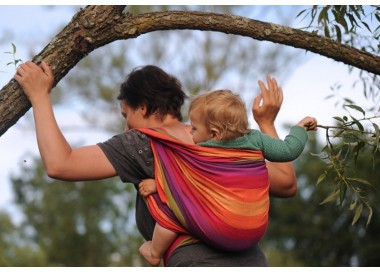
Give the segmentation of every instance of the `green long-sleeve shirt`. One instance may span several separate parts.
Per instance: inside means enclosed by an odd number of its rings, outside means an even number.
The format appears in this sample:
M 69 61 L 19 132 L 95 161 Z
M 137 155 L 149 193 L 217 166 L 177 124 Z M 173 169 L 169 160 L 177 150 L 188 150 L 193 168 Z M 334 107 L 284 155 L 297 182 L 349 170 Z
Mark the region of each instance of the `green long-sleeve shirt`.
M 260 132 L 260 131 L 252 129 L 249 133 L 241 137 L 232 140 L 220 141 L 211 140 L 206 142 L 198 143 L 199 145 L 212 147 L 233 148 L 256 150 L 262 150 L 265 158 L 270 161 L 275 162 L 287 162 L 295 160 L 303 151 L 307 141 L 308 137 L 306 130 L 299 126 L 293 126 L 290 131 L 290 133 L 286 136 L 284 140 L 273 138 Z

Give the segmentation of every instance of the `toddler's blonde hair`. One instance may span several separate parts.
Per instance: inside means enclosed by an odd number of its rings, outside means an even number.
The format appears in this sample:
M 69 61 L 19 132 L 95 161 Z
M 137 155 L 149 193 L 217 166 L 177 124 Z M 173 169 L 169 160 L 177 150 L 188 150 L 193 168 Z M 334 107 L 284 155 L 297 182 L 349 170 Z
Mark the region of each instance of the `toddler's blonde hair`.
M 216 128 L 220 132 L 220 136 L 218 140 L 228 140 L 243 136 L 249 132 L 249 126 L 246 106 L 238 94 L 236 94 L 229 90 L 217 90 L 215 91 L 210 91 L 195 97 L 192 101 L 189 108 L 189 116 L 192 111 L 198 112 L 204 119 L 204 123 L 208 129 Z

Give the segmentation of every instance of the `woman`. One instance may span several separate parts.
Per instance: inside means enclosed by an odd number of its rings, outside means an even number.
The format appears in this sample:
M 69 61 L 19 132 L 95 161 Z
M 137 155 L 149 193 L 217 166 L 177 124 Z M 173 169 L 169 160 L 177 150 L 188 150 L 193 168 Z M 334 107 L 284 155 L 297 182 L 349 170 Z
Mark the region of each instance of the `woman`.
M 121 86 L 119 97 L 121 108 L 121 112 L 126 121 L 126 132 L 117 135 L 103 143 L 72 149 L 58 127 L 51 104 L 50 95 L 54 80 L 51 68 L 43 61 L 40 67 L 30 61 L 20 65 L 14 78 L 17 80 L 32 104 L 39 150 L 48 175 L 53 178 L 70 181 L 83 180 L 96 180 L 119 175 L 123 182 L 129 182 L 134 184 L 136 189 L 143 178 L 154 178 L 153 156 L 147 136 L 135 130 L 127 130 L 134 128 L 162 127 L 171 134 L 184 142 L 193 144 L 189 126 L 181 123 L 182 119 L 180 110 L 186 96 L 182 89 L 179 81 L 156 66 L 146 66 L 131 72 Z M 169 258 L 167 266 L 266 266 L 265 256 L 257 245 L 243 252 L 234 253 L 217 250 L 198 242 L 189 244 L 176 248 Z M 277 85 L 276 80 L 267 76 L 268 89 L 260 80 L 261 94 L 255 98 L 252 109 L 256 121 L 259 125 L 261 131 L 273 137 L 278 137 L 274 125 L 274 121 L 282 103 L 282 90 Z M 267 163 L 271 195 L 284 197 L 293 196 L 296 192 L 296 179 L 292 163 Z M 142 197 L 137 193 L 136 204 L 136 222 L 139 230 L 146 240 L 151 240 L 155 223 Z

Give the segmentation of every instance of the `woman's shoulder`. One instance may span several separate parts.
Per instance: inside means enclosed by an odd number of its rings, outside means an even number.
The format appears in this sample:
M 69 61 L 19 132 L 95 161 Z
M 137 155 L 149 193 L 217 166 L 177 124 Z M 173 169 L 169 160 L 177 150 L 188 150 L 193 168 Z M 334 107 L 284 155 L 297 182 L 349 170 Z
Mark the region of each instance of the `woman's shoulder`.
M 119 134 L 119 136 L 120 138 L 128 141 L 129 142 L 136 143 L 141 142 L 145 142 L 149 141 L 149 139 L 146 134 L 138 130 L 132 129 L 130 130 L 129 130 Z
M 149 144 L 149 139 L 146 134 L 143 133 L 137 130 L 129 130 L 115 135 L 106 141 L 102 143 L 98 143 L 98 145 L 105 146 L 111 146 L 115 148 L 120 148 L 124 147 L 125 148 L 129 146 L 144 146 L 148 144 Z

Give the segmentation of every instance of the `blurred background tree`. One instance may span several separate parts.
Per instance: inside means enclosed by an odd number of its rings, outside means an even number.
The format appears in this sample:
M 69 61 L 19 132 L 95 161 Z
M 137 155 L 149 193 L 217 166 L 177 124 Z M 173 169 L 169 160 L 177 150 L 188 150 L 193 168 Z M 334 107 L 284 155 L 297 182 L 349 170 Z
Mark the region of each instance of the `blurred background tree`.
M 135 40 L 119 41 L 98 49 L 82 60 L 59 84 L 53 93 L 55 108 L 68 107 L 80 113 L 86 127 L 93 133 L 105 133 L 110 136 L 123 130 L 122 123 L 116 98 L 119 86 L 126 74 L 139 65 L 154 64 L 177 76 L 190 96 L 207 90 L 224 87 L 240 93 L 248 104 L 256 94 L 258 79 L 263 79 L 265 75 L 281 71 L 281 82 L 291 73 L 293 67 L 308 58 L 297 51 L 288 47 L 226 34 L 196 31 L 161 31 L 141 36 Z M 27 155 L 28 165 L 21 165 L 19 173 L 11 177 L 17 205 L 23 214 L 20 224 L 15 225 L 7 214 L 0 214 L 0 265 L 8 266 L 148 266 L 138 252 L 142 239 L 135 226 L 134 209 L 135 190 L 133 186 L 122 184 L 117 178 L 92 182 L 66 183 L 47 178 L 39 158 Z M 366 228 L 365 212 L 355 226 L 351 224 L 352 216 L 348 210 L 343 210 L 340 205 L 319 205 L 322 200 L 335 188 L 326 181 L 316 187 L 316 182 L 326 166 L 324 161 L 309 153 L 319 154 L 324 145 L 316 138 L 308 142 L 307 151 L 295 162 L 299 183 L 299 194 L 292 199 L 272 199 L 269 229 L 262 246 L 271 266 L 376 266 L 378 261 L 376 229 L 379 223 L 378 214 L 378 202 L 375 189 L 370 190 L 368 197 L 375 208 L 371 224 Z M 252 18 L 266 13 L 267 18 L 277 18 L 277 24 L 290 25 L 303 7 L 276 6 L 130 6 L 128 11 L 135 13 L 163 10 L 204 10 L 223 13 L 230 13 Z M 363 175 L 369 180 L 376 180 L 380 173 L 368 169 L 369 157 L 360 152 L 357 162 L 358 175 Z M 64 134 L 78 129 L 75 125 L 67 124 L 62 127 Z M 378 151 L 374 156 L 376 165 L 380 164 Z M 187 111 L 186 105 L 183 110 L 185 116 Z M 79 7 L 73 7 L 74 14 Z

